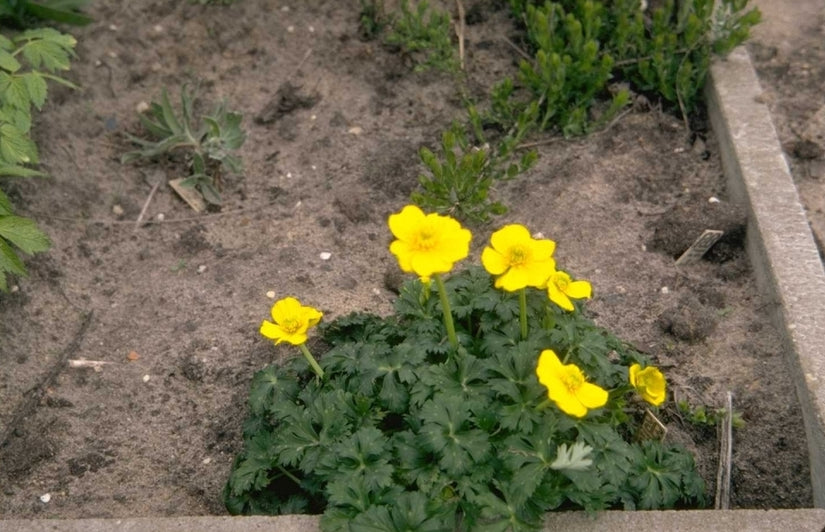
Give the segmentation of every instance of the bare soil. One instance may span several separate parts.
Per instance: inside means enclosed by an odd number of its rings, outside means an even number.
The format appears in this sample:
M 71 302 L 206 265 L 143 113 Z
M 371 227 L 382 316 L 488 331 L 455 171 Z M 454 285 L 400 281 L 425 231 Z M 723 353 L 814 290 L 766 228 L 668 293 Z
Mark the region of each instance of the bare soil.
M 52 250 L 26 261 L 31 274 L 0 300 L 0 516 L 9 518 L 162 516 L 224 514 L 220 493 L 240 444 L 248 384 L 255 371 L 294 352 L 271 345 L 256 332 L 275 297 L 293 295 L 323 310 L 327 320 L 354 310 L 390 313 L 397 267 L 388 251 L 387 215 L 402 208 L 417 183 L 419 146 L 434 147 L 451 120 L 464 117 L 454 78 L 441 73 L 414 74 L 408 57 L 358 36 L 358 0 L 285 2 L 242 0 L 231 6 L 200 6 L 185 2 L 97 0 L 88 8 L 96 23 L 71 31 L 78 39 L 78 57 L 69 76 L 83 91 L 54 88 L 34 128 L 47 179 L 3 183 L 23 213 L 37 220 L 54 241 Z M 474 227 L 473 261 L 491 232 L 504 223 L 518 222 L 557 241 L 557 262 L 596 287 L 589 311 L 596 321 L 651 354 L 668 375 L 672 397 L 718 408 L 728 390 L 747 424 L 734 433 L 732 504 L 739 508 L 811 507 L 810 472 L 800 410 L 786 369 L 779 337 L 768 319 L 769 302 L 758 295 L 743 246 L 744 214 L 728 201 L 714 136 L 697 123 L 693 134 L 677 119 L 641 101 L 608 130 L 573 142 L 542 136 L 537 167 L 495 191 L 512 210 L 488 226 Z M 245 116 L 244 176 L 226 179 L 221 211 L 195 214 L 165 183 L 184 172 L 178 160 L 122 166 L 119 156 L 130 147 L 123 132 L 139 132 L 135 109 L 139 102 L 156 99 L 164 86 L 175 95 L 184 84 L 197 85 L 205 102 L 223 99 Z M 493 81 L 514 73 L 518 54 L 502 38 L 516 31 L 499 2 L 463 2 L 476 15 L 466 33 L 467 84 L 474 96 L 482 97 Z M 669 403 L 662 413 L 671 437 L 693 449 L 712 498 L 715 487 L 718 445 L 715 428 L 694 426 Z M 726 236 L 700 263 L 676 268 L 673 260 L 707 228 L 726 230 Z M 68 367 L 68 359 L 104 361 L 101 371 Z M 134 224 L 155 182 L 161 181 L 142 225 Z

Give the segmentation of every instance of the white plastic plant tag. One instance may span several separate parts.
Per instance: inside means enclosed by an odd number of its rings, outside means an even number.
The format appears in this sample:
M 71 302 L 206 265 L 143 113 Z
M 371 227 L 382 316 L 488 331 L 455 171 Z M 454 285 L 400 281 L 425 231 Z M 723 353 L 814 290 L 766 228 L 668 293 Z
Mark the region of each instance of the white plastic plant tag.
M 701 259 L 704 254 L 720 239 L 724 232 L 720 230 L 711 230 L 709 229 L 704 231 L 696 241 L 676 260 L 676 266 L 681 266 L 694 263 Z

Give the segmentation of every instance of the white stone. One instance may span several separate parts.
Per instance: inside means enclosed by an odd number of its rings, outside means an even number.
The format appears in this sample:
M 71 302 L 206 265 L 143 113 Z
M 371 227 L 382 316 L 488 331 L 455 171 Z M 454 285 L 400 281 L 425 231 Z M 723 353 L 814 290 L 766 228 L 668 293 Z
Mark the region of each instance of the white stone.
M 332 254 L 329 252 L 321 252 L 319 256 L 320 256 L 321 260 L 322 260 L 326 261 L 330 259 Z

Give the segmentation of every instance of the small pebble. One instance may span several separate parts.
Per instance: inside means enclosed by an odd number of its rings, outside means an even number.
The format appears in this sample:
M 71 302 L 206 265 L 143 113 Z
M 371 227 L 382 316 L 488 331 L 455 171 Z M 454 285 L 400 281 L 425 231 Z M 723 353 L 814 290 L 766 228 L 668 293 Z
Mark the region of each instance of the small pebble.
M 146 102 L 142 101 L 137 104 L 135 108 L 136 112 L 140 113 L 144 113 L 150 109 L 150 105 Z
M 313 115 L 315 114 L 311 115 L 310 119 L 311 121 L 315 121 L 317 119 L 317 115 Z
M 320 256 L 320 259 L 326 261 L 330 259 L 331 257 L 331 253 L 329 252 L 321 252 L 319 256 Z
M 19 286 L 17 285 L 13 285 L 10 290 L 11 293 L 15 293 L 19 291 Z
M 315 30 L 313 26 L 309 26 L 308 29 L 308 30 L 310 33 L 314 33 Z
M 274 299 L 276 294 L 275 293 L 274 291 L 268 291 L 266 294 L 267 297 L 271 299 Z
M 283 6 L 281 9 L 282 12 L 289 12 L 290 10 L 289 6 Z
M 717 197 L 713 196 L 711 196 L 708 200 L 708 202 L 713 204 L 716 203 L 720 203 L 720 201 Z
M 120 216 L 124 214 L 124 210 L 120 205 L 116 204 L 112 207 L 112 211 L 116 216 Z
M 114 24 L 110 24 L 108 27 L 109 30 L 114 31 L 118 31 L 118 27 Z
M 165 215 L 163 213 L 159 213 L 156 217 L 157 220 L 159 221 L 163 221 L 165 219 Z
M 543 233 L 541 232 L 537 232 L 532 235 L 532 237 L 535 239 L 544 239 L 545 237 Z
M 205 265 L 199 265 L 197 269 L 197 273 L 200 274 L 205 272 L 207 268 L 207 266 Z
M 153 25 L 153 31 L 157 33 L 163 33 L 164 30 L 163 26 L 159 25 L 155 25 L 154 27 Z
M 360 126 L 354 126 L 350 128 L 349 127 L 348 132 L 349 134 L 358 135 L 362 134 L 363 130 Z
M 289 180 L 290 178 L 291 180 L 292 176 L 291 172 L 287 172 L 286 176 Z
M 113 51 L 110 51 L 106 53 L 110 58 L 114 58 L 113 59 L 118 57 L 117 53 Z
M 144 383 L 150 382 L 149 381 L 151 377 L 149 376 L 151 375 L 146 374 L 148 375 L 144 375 L 142 379 Z
M 372 293 L 375 295 L 380 295 L 381 293 L 381 291 L 377 288 L 372 288 Z
M 203 458 L 202 462 L 204 465 L 208 465 L 212 461 L 211 457 L 208 457 L 204 459 Z
M 318 169 L 317 168 L 317 166 L 315 165 L 311 165 L 311 169 L 314 170 Z
M 287 32 L 289 33 L 293 33 L 294 31 L 294 26 L 291 25 L 287 27 Z
M 669 289 L 667 286 L 663 286 L 660 291 L 661 291 L 662 294 L 669 294 Z
M 46 503 L 50 502 L 51 498 L 51 494 L 49 493 L 48 493 L 41 495 L 39 498 L 42 503 Z

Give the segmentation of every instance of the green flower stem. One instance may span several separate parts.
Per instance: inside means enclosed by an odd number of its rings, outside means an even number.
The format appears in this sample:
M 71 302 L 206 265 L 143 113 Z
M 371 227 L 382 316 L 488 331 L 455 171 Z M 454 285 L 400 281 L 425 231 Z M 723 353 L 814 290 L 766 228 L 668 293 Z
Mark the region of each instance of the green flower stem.
M 308 349 L 305 344 L 300 344 L 299 347 L 304 356 L 316 375 L 320 378 L 324 378 L 324 372 L 313 356 Z
M 279 471 L 285 475 L 288 478 L 294 482 L 297 486 L 301 486 L 301 480 L 299 479 L 280 465 L 277 466 L 277 467 Z
M 519 293 L 520 319 L 521 336 L 522 340 L 526 340 L 528 335 L 527 311 L 526 288 L 522 288 Z
M 447 331 L 448 338 L 453 349 L 458 350 L 458 343 L 453 320 L 451 313 L 451 308 L 448 300 L 445 286 L 439 274 L 433 274 L 433 278 L 434 278 L 438 287 L 440 299 L 442 307 L 444 323 Z

